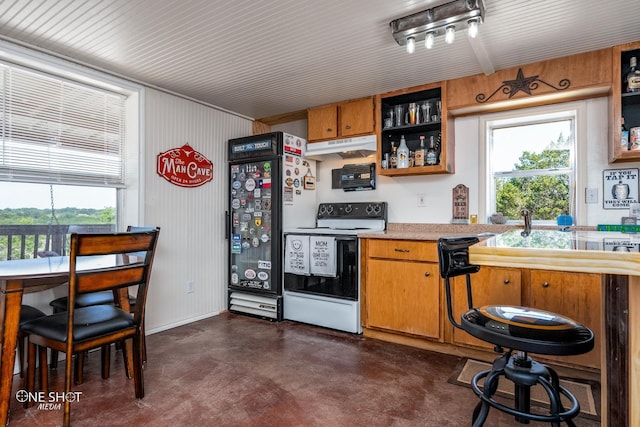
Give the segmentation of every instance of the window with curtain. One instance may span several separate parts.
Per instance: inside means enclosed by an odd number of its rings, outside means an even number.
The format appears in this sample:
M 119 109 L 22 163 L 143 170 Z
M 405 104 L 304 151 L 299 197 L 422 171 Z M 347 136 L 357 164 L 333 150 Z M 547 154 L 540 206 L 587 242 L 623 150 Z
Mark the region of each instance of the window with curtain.
M 0 61 L 0 88 L 2 95 L 0 133 L 0 181 L 51 183 L 114 187 L 124 186 L 125 100 L 125 96 L 89 86 L 59 77 L 28 69 Z

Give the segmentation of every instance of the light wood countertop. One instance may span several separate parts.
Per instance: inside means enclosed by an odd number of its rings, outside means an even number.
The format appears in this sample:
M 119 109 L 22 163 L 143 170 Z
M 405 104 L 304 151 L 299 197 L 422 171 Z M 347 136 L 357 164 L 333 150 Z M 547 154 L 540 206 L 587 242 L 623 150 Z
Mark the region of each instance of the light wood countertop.
M 520 230 L 512 230 L 485 240 L 471 247 L 469 251 L 470 262 L 476 264 L 509 267 L 523 267 L 550 270 L 583 272 L 603 274 L 615 274 L 640 276 L 640 235 L 612 232 L 539 230 L 534 229 L 529 236 L 523 237 Z

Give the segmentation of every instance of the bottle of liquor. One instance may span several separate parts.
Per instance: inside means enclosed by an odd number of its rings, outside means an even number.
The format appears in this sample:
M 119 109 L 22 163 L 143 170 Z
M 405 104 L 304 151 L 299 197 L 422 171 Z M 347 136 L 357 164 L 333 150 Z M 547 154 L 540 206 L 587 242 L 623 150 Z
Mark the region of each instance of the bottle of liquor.
M 424 142 L 425 136 L 421 134 L 420 139 L 420 146 L 415 152 L 415 161 L 414 163 L 416 167 L 424 166 L 425 158 L 425 151 Z
M 406 144 L 406 141 L 404 135 L 401 135 L 400 145 L 397 151 L 397 168 L 409 168 L 409 150 Z
M 398 164 L 397 148 L 394 146 L 395 142 L 391 141 L 391 152 L 389 168 L 397 168 Z
M 626 92 L 640 92 L 640 69 L 637 65 L 637 59 L 635 56 L 630 58 L 630 67 L 628 72 L 626 73 L 625 78 L 623 83 L 626 85 Z
M 630 149 L 629 142 L 629 132 L 625 126 L 624 117 L 622 117 L 621 120 L 621 148 L 624 150 L 628 150 Z
M 425 156 L 427 165 L 436 165 L 438 162 L 438 154 L 436 148 L 435 149 L 434 138 L 431 134 L 430 139 L 429 147 L 428 149 Z

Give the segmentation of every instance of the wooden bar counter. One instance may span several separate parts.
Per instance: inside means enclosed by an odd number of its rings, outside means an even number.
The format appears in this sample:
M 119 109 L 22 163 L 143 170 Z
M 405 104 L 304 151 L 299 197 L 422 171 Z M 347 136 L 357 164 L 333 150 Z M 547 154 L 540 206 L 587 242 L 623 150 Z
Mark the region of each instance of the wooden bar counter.
M 533 230 L 527 237 L 523 237 L 520 230 L 512 230 L 480 242 L 470 248 L 470 262 L 479 265 L 602 274 L 602 293 L 603 327 L 605 343 L 602 358 L 601 380 L 602 388 L 602 426 L 640 426 L 640 235 L 609 232 L 581 231 Z

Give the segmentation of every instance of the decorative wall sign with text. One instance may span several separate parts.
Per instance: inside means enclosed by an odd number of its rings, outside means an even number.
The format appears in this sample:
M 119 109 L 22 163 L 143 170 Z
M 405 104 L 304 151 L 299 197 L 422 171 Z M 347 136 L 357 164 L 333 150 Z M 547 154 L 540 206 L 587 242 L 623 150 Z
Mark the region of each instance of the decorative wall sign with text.
M 157 155 L 157 173 L 171 183 L 183 187 L 198 187 L 213 179 L 213 163 L 203 155 L 195 150 L 187 144 L 181 147 L 171 149 Z
M 629 209 L 632 204 L 638 203 L 638 173 L 639 169 L 634 168 L 630 169 L 612 169 L 603 171 L 603 204 L 604 209 Z

